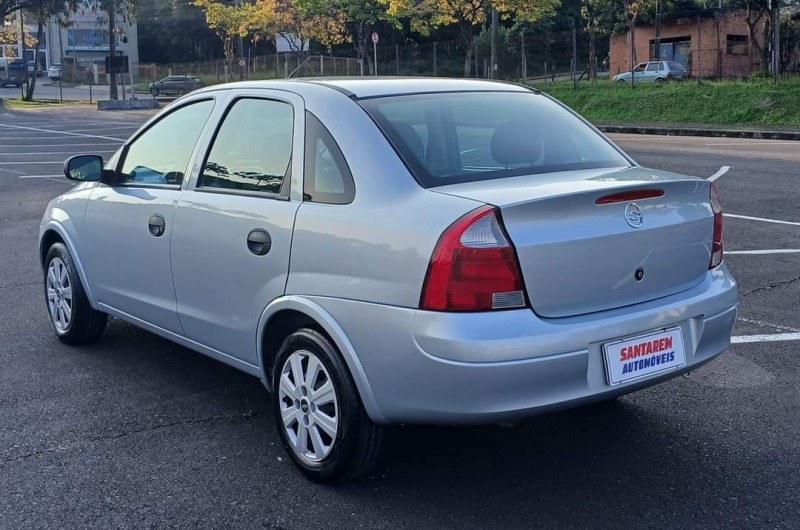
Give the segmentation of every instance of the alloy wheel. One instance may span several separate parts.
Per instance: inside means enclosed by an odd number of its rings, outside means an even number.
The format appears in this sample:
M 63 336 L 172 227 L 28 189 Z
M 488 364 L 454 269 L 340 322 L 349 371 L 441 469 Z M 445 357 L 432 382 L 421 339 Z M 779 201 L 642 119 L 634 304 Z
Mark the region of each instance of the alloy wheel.
M 66 264 L 61 259 L 56 257 L 50 263 L 48 269 L 46 282 L 48 307 L 51 319 L 58 331 L 62 332 L 68 330 L 72 317 L 73 303 L 72 292 L 72 288 Z
M 335 444 L 339 422 L 339 409 L 336 392 L 328 370 L 316 355 L 306 350 L 299 350 L 292 353 L 286 360 L 281 371 L 278 391 L 282 422 L 292 450 L 299 459 L 311 463 L 318 463 L 329 455 Z

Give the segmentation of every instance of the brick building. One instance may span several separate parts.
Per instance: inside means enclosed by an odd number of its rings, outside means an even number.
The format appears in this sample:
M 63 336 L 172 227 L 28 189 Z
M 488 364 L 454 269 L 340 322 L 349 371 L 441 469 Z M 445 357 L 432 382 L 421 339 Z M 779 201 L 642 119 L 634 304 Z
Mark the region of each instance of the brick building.
M 674 60 L 683 64 L 691 75 L 709 77 L 743 76 L 761 68 L 761 59 L 755 51 L 751 54 L 746 18 L 747 10 L 718 10 L 690 18 L 678 18 L 670 20 L 663 20 L 661 26 L 661 58 L 665 60 Z M 610 72 L 612 76 L 630 69 L 630 33 L 613 35 L 610 40 Z M 655 26 L 636 26 L 634 34 L 634 46 L 635 50 L 634 65 L 651 59 L 654 55 Z

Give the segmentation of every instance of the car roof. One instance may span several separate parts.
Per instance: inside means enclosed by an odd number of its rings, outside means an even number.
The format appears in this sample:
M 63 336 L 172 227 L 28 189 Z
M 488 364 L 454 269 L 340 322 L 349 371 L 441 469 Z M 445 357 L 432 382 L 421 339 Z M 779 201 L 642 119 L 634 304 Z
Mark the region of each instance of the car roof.
M 301 94 L 309 85 L 324 86 L 346 94 L 355 99 L 423 93 L 493 91 L 536 92 L 536 89 L 508 82 L 468 79 L 412 77 L 359 77 L 357 78 L 301 78 L 284 80 L 237 82 L 204 89 L 205 92 L 227 88 L 258 88 L 288 90 Z

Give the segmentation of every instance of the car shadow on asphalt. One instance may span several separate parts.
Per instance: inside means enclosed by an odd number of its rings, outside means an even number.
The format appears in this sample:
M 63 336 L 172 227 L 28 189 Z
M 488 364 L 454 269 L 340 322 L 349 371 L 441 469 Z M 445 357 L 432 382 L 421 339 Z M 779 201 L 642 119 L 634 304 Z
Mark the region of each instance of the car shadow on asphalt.
M 712 433 L 675 419 L 681 407 L 677 404 L 664 415 L 653 412 L 652 402 L 664 396 L 647 392 L 645 397 L 635 394 L 612 401 L 543 415 L 513 426 L 449 427 L 406 426 L 388 428 L 384 457 L 372 474 L 362 479 L 331 486 L 313 486 L 360 503 L 372 504 L 390 499 L 407 509 L 419 504 L 434 512 L 458 509 L 461 516 L 491 517 L 501 525 L 514 525 L 523 520 L 550 512 L 549 520 L 582 522 L 569 516 L 576 502 L 581 516 L 595 512 L 614 517 L 642 503 L 659 502 L 658 513 L 673 509 L 690 517 L 693 504 L 684 502 L 688 496 L 707 503 L 725 503 L 748 485 L 727 472 L 724 453 L 715 451 Z M 85 351 L 109 349 L 114 353 L 103 361 L 119 377 L 144 382 L 143 393 L 155 392 L 155 385 L 168 387 L 170 396 L 198 395 L 224 417 L 242 418 L 262 433 L 264 447 L 273 446 L 274 455 L 263 449 L 263 461 L 251 463 L 256 467 L 292 466 L 281 452 L 266 393 L 257 379 L 124 323 L 113 320 L 101 344 Z M 304 482 L 299 473 L 288 472 L 289 481 Z M 168 408 L 159 414 L 184 414 L 188 411 Z M 150 402 L 146 395 L 139 399 Z

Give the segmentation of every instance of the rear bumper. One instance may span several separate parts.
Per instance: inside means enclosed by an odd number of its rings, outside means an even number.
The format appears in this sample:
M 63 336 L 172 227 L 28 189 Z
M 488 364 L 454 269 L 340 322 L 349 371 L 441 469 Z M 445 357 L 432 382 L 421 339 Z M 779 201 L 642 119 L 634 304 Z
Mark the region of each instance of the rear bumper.
M 570 407 L 610 398 L 653 385 L 694 369 L 711 360 L 727 348 L 736 316 L 738 295 L 735 282 L 724 265 L 708 273 L 702 284 L 680 294 L 626 308 L 570 318 L 542 319 L 529 310 L 466 314 L 438 313 L 329 298 L 311 298 L 337 321 L 358 358 L 366 380 L 358 387 L 368 388 L 372 395 L 368 401 L 379 410 L 367 410 L 376 421 L 392 423 L 457 423 L 474 424 L 521 419 L 554 409 Z M 633 336 L 669 327 L 680 327 L 685 341 L 686 365 L 651 377 L 611 387 L 607 382 L 601 344 L 620 338 Z

